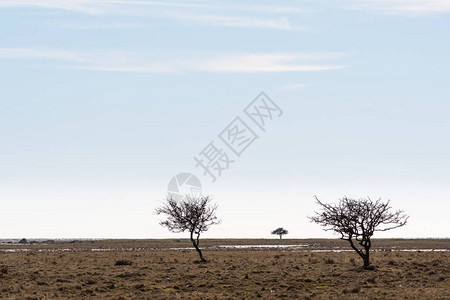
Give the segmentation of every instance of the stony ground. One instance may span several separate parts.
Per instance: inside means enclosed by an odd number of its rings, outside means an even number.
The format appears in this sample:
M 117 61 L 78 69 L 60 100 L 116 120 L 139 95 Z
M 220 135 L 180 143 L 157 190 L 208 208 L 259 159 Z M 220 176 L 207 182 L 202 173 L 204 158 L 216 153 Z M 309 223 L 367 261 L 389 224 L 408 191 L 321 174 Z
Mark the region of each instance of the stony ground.
M 311 251 L 348 249 L 342 241 L 326 240 L 210 240 L 202 242 L 207 263 L 198 263 L 196 253 L 189 249 L 181 249 L 189 245 L 187 241 L 152 240 L 148 241 L 108 241 L 64 243 L 45 245 L 0 245 L 0 297 L 4 299 L 45 299 L 66 298 L 87 299 L 91 298 L 128 299 L 279 299 L 450 299 L 450 252 L 424 251 L 397 251 L 407 249 L 450 249 L 450 240 L 375 240 L 376 248 L 372 256 L 375 270 L 362 270 L 360 258 L 354 252 L 315 252 Z M 308 245 L 295 248 L 222 248 L 217 245 L 280 244 Z

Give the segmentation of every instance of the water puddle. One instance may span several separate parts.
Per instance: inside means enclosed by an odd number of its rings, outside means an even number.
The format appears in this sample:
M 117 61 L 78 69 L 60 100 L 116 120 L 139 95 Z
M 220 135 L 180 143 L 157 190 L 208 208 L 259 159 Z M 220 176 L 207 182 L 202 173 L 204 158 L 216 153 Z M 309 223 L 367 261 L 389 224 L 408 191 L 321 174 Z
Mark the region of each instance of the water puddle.
M 184 251 L 193 250 L 196 248 L 190 247 L 179 247 L 175 248 L 95 248 L 91 249 L 87 248 L 59 248 L 29 249 L 31 248 L 0 249 L 0 252 L 7 253 L 23 253 L 35 251 L 36 252 L 131 252 L 154 251 L 162 251 L 166 250 L 177 251 Z M 349 249 L 337 248 L 331 249 L 308 249 L 309 244 L 297 244 L 293 245 L 220 245 L 208 247 L 204 247 L 204 249 L 214 250 L 229 249 L 278 249 L 317 253 L 324 252 L 330 253 L 351 252 L 355 250 Z M 394 249 L 395 247 L 391 249 L 373 249 L 374 252 L 448 252 L 450 249 Z
M 311 246 L 308 244 L 297 244 L 295 245 L 222 245 L 216 246 L 214 247 L 221 248 L 225 248 L 242 249 L 246 249 L 251 248 L 249 249 L 256 248 L 302 248 Z

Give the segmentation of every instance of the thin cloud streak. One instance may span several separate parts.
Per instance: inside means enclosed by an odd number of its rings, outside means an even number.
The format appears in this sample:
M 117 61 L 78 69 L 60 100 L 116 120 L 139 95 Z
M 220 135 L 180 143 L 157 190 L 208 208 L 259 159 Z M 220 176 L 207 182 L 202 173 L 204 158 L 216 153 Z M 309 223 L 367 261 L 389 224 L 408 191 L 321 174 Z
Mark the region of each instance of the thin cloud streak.
M 299 30 L 291 25 L 286 17 L 279 17 L 275 18 L 260 14 L 262 13 L 270 15 L 277 14 L 284 14 L 303 13 L 305 11 L 297 7 L 290 7 L 234 5 L 213 5 L 200 3 L 176 2 L 144 1 L 102 0 L 79 0 L 75 1 L 45 0 L 0 0 L 0 8 L 21 8 L 32 7 L 44 9 L 62 10 L 93 15 L 131 15 L 135 16 L 159 18 L 165 18 L 191 21 L 212 26 L 217 26 L 251 28 L 269 28 L 283 30 Z M 242 14 L 235 14 L 237 12 Z
M 194 15 L 209 15 L 211 19 L 215 16 L 219 18 L 213 22 L 219 23 L 221 18 L 252 18 L 248 16 L 237 15 L 227 16 L 222 14 L 225 12 L 241 12 L 275 14 L 295 14 L 309 12 L 309 10 L 295 5 L 287 6 L 241 5 L 231 4 L 210 4 L 190 2 L 146 1 L 102 0 L 0 0 L 0 8 L 20 8 L 33 7 L 37 8 L 69 11 L 93 15 L 104 15 L 108 14 L 119 15 L 155 15 L 155 8 L 172 9 L 180 15 L 185 14 L 193 14 L 190 19 L 194 20 Z M 351 9 L 364 10 L 373 10 L 391 14 L 425 14 L 446 13 L 450 12 L 450 1 L 446 0 L 348 0 L 342 3 L 342 7 Z M 321 0 L 326 3 L 330 0 Z M 247 23 L 252 24 L 249 20 Z
M 63 1 L 59 0 L 0 0 L 0 7 L 36 7 L 61 10 L 71 10 L 79 12 L 83 12 L 89 14 L 102 12 L 106 14 L 110 8 L 117 7 L 121 8 L 134 6 L 137 7 L 159 7 L 205 9 L 237 11 L 276 13 L 288 13 L 292 14 L 308 12 L 308 10 L 293 6 L 274 6 L 252 5 L 214 5 L 184 2 L 154 1 L 135 1 L 113 0 L 67 0 Z
M 358 1 L 352 1 L 349 8 L 353 9 L 366 10 L 374 10 L 383 12 L 389 14 L 401 14 L 424 15 L 440 13 L 450 13 L 450 1 L 446 0 L 360 0 Z
M 20 8 L 33 7 L 45 9 L 52 9 L 70 11 L 94 15 L 99 14 L 107 8 L 98 1 L 81 0 L 71 1 L 49 0 L 0 0 L 0 7 L 7 8 Z
M 195 21 L 209 25 L 216 26 L 235 27 L 258 28 L 265 28 L 287 30 L 294 30 L 295 28 L 291 25 L 287 18 L 269 19 L 256 18 L 233 16 L 226 16 L 206 14 L 178 13 L 169 13 L 168 16 L 174 19 L 189 20 Z M 300 28 L 295 29 L 297 30 Z
M 340 53 L 271 53 L 267 54 L 253 53 L 221 53 L 217 54 L 211 53 L 157 54 L 148 55 L 143 53 L 115 51 L 82 53 L 80 52 L 21 48 L 0 48 L 0 59 L 16 59 L 20 60 L 29 59 L 58 61 L 60 67 L 111 72 L 158 73 L 178 73 L 183 74 L 195 72 L 224 73 L 260 73 L 283 72 L 309 72 L 344 69 L 348 66 L 325 62 L 336 59 L 347 55 Z
M 290 91 L 292 91 L 309 87 L 311 86 L 311 84 L 301 83 L 296 83 L 298 84 L 293 84 L 276 87 L 277 90 Z
M 52 50 L 44 49 L 22 48 L 0 48 L 0 59 L 38 59 L 57 60 L 61 60 L 78 61 L 82 62 L 86 60 L 80 55 L 74 52 L 68 51 Z
M 146 26 L 144 24 L 136 23 L 88 23 L 84 24 L 78 23 L 71 23 L 65 22 L 67 23 L 55 22 L 49 22 L 45 24 L 48 26 L 60 28 L 64 29 L 79 30 L 99 30 L 124 29 L 141 28 Z
M 169 2 L 147 1 L 135 1 L 114 0 L 102 1 L 100 2 L 106 2 L 112 4 L 137 5 L 142 6 L 150 6 L 171 7 L 194 8 L 209 9 L 220 10 L 243 11 L 254 12 L 277 13 L 291 13 L 291 14 L 308 12 L 309 10 L 293 6 L 273 6 L 251 5 L 253 6 L 245 5 L 236 5 L 232 6 L 228 5 L 215 5 L 205 4 L 191 3 Z

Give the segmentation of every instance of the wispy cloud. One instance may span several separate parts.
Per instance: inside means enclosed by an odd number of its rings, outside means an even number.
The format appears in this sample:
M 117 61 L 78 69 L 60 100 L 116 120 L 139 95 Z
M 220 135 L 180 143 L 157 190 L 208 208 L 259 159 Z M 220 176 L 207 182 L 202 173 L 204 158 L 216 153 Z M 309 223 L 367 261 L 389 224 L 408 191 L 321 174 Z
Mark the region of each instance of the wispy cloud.
M 104 0 L 100 2 L 114 4 L 132 5 L 143 6 L 175 7 L 188 8 L 195 8 L 231 11 L 263 12 L 272 14 L 275 13 L 303 13 L 308 11 L 307 9 L 296 7 L 298 6 L 290 6 L 270 5 L 271 6 L 263 5 L 247 5 L 239 4 L 235 3 L 233 4 L 228 1 L 221 1 L 224 3 L 222 5 L 218 4 L 204 4 L 208 2 L 187 2 L 155 1 L 139 1 L 117 0 Z
M 83 56 L 71 51 L 66 51 L 42 49 L 24 48 L 0 48 L 0 59 L 33 59 L 56 60 L 62 60 L 83 62 L 86 59 Z
M 298 83 L 296 84 L 292 84 L 276 87 L 277 90 L 290 91 L 292 91 L 305 88 L 311 86 L 311 84 L 302 83 Z
M 206 14 L 190 13 L 171 13 L 167 15 L 175 19 L 187 20 L 191 20 L 210 25 L 215 26 L 236 27 L 259 28 L 267 28 L 276 29 L 289 30 L 300 29 L 294 27 L 288 20 L 287 18 L 279 18 L 275 19 L 265 18 L 243 17 L 239 16 L 227 16 Z
M 79 23 L 59 22 L 47 22 L 46 25 L 53 27 L 64 28 L 62 29 L 85 30 L 94 30 L 127 29 L 144 27 L 145 25 L 141 23 L 91 23 L 93 22 L 85 23 Z
M 256 53 L 208 53 L 202 52 L 194 53 L 148 54 L 133 52 L 112 51 L 106 52 L 80 52 L 22 48 L 0 48 L 0 59 L 19 59 L 50 60 L 57 61 L 59 67 L 90 70 L 114 72 L 155 73 L 185 73 L 198 72 L 221 73 L 259 73 L 282 72 L 305 72 L 335 70 L 345 68 L 343 64 L 329 62 L 345 56 L 347 54 L 335 53 L 270 53 L 266 54 Z
M 450 12 L 450 0 L 357 0 L 350 0 L 350 8 L 357 9 L 364 9 L 375 10 L 391 14 L 408 14 L 421 15 L 425 14 L 448 13 Z
M 132 15 L 138 17 L 164 18 L 188 21 L 199 23 L 203 25 L 232 27 L 267 28 L 283 30 L 296 30 L 297 28 L 291 24 L 286 16 L 281 16 L 278 14 L 293 14 L 306 12 L 304 10 L 295 6 L 282 6 L 242 5 L 235 3 L 231 3 L 224 1 L 217 4 L 211 4 L 207 2 L 183 2 L 161 1 L 134 1 L 112 0 L 6 0 L 0 0 L 0 8 L 36 8 L 60 11 L 66 11 L 94 15 Z M 85 26 L 81 25 L 82 29 L 86 29 L 90 26 Z M 90 29 L 103 29 L 91 26 Z
M 224 1 L 207 2 L 203 1 L 173 1 L 93 0 L 0 0 L 0 8 L 35 8 L 65 11 L 94 15 L 124 15 L 147 16 L 160 16 L 165 15 L 169 17 L 203 22 L 210 21 L 212 25 L 237 26 L 243 26 L 256 27 L 258 23 L 267 29 L 267 23 L 273 22 L 274 18 L 267 17 L 281 14 L 288 15 L 310 12 L 299 4 L 291 5 L 280 5 L 276 2 L 272 5 L 248 5 Z M 391 14 L 423 14 L 446 13 L 450 12 L 450 0 L 346 0 L 338 4 L 351 9 L 375 10 Z M 292 26 L 276 25 L 268 27 L 286 30 L 291 30 Z M 277 24 L 282 20 L 288 18 L 285 16 L 275 20 Z M 329 0 L 316 1 L 318 2 L 327 3 L 333 3 Z M 265 23 L 256 20 L 268 18 Z M 255 13 L 259 18 L 255 19 Z
M 18 8 L 35 7 L 45 9 L 63 10 L 76 12 L 88 14 L 99 14 L 103 12 L 107 7 L 104 3 L 95 0 L 91 1 L 87 0 L 70 0 L 66 1 L 56 0 L 0 0 L 0 7 L 7 8 Z
M 208 2 L 193 2 L 155 1 L 109 0 L 0 0 L 0 7 L 37 7 L 50 9 L 75 11 L 90 14 L 101 13 L 118 12 L 113 8 L 120 7 L 122 12 L 124 8 L 141 7 L 189 8 L 229 11 L 243 11 L 272 13 L 301 13 L 309 11 L 295 6 L 288 6 L 272 5 L 268 6 L 260 5 L 245 5 L 223 1 L 223 4 L 204 4 Z

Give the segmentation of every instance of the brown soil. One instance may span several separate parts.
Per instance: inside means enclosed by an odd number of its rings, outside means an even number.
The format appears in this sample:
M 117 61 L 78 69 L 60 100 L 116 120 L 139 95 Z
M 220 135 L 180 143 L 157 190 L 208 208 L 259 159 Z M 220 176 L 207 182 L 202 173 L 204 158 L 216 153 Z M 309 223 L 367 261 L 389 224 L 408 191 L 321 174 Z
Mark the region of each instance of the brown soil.
M 416 249 L 450 249 L 450 240 L 376 240 L 372 260 L 375 270 L 365 270 L 361 269 L 362 260 L 353 252 L 308 252 L 319 249 L 349 249 L 342 241 L 324 240 L 206 240 L 202 242 L 207 263 L 198 263 L 197 254 L 192 250 L 167 250 L 167 248 L 182 248 L 190 245 L 188 241 L 156 240 L 117 240 L 73 243 L 58 243 L 50 245 L 0 245 L 0 298 L 9 299 L 101 298 L 120 299 L 279 299 L 450 299 L 450 252 L 424 251 L 406 252 L 389 250 Z M 215 247 L 226 244 L 230 245 L 293 244 L 309 244 L 305 249 L 262 248 L 254 249 L 227 249 Z M 25 252 L 4 252 L 17 249 Z

